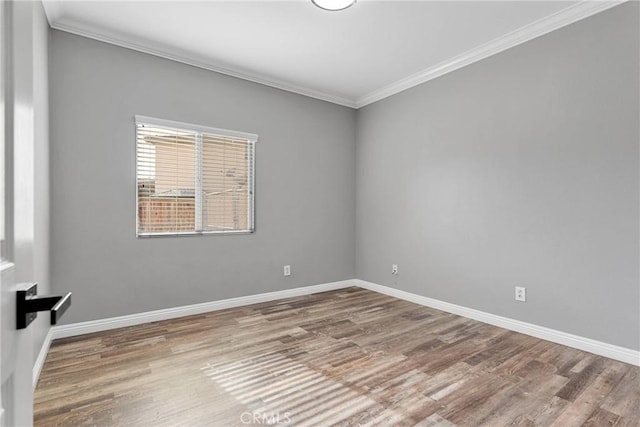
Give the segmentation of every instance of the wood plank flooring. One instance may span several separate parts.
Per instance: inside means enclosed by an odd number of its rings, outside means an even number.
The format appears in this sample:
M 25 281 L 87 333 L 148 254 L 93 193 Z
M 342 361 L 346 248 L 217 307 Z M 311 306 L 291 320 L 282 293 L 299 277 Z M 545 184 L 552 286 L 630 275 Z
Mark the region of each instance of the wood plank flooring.
M 358 288 L 339 290 L 53 341 L 35 393 L 35 426 L 91 425 L 96 426 L 229 426 L 264 425 L 327 426 L 539 426 L 639 426 L 640 414 L 640 368 L 630 365 Z

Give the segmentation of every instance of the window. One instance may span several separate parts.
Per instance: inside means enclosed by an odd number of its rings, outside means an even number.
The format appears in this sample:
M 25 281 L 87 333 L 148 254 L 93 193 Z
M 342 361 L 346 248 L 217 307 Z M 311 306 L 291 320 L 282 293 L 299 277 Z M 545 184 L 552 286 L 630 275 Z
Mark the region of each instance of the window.
M 164 120 L 136 116 L 137 236 L 247 233 L 254 231 L 254 151 L 258 135 L 199 126 Z

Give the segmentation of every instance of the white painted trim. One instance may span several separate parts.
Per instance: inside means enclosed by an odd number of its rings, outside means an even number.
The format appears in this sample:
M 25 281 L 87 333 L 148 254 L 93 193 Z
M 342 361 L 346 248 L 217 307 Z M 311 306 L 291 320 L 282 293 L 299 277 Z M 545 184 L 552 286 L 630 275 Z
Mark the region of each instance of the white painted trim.
M 39 378 L 40 374 L 44 365 L 53 337 L 52 329 L 49 328 L 37 357 L 36 361 L 34 362 L 32 378 L 33 384 L 33 388 L 35 391 Z
M 83 322 L 66 325 L 55 326 L 51 328 L 53 339 L 62 338 L 136 325 L 214 311 L 259 303 L 305 295 L 356 286 L 353 279 L 335 282 L 253 295 L 172 308 L 165 309 L 104 319 Z
M 532 336 L 549 341 L 589 352 L 634 365 L 640 366 L 640 351 L 630 349 L 602 342 L 560 331 L 513 319 L 449 303 L 358 279 L 354 279 L 355 285 L 359 287 L 408 301 L 493 325 Z
M 264 76 L 237 69 L 233 69 L 210 61 L 188 57 L 182 52 L 176 53 L 170 52 L 165 48 L 146 46 L 130 41 L 97 33 L 89 30 L 76 27 L 71 25 L 50 21 L 50 25 L 54 29 L 89 38 L 114 45 L 182 63 L 237 78 L 317 99 L 348 107 L 355 108 L 355 100 L 301 86 Z M 45 2 L 44 5 L 56 3 Z
M 492 314 L 403 291 L 389 287 L 357 279 L 346 280 L 285 290 L 185 306 L 72 324 L 51 327 L 47 334 L 33 369 L 33 386 L 36 386 L 52 340 L 164 320 L 242 306 L 334 290 L 355 286 L 454 314 L 578 349 L 634 365 L 640 366 L 640 351 L 625 348 L 529 323 Z
M 152 125 L 169 128 L 177 130 L 186 130 L 199 133 L 205 133 L 230 138 L 244 139 L 254 143 L 258 141 L 259 137 L 257 134 L 205 126 L 172 120 L 163 119 L 139 115 L 135 115 L 135 121 L 137 125 Z
M 490 41 L 454 57 L 376 90 L 355 100 L 356 108 L 360 108 L 451 72 L 526 42 L 620 4 L 628 0 L 608 0 L 602 1 L 584 0 L 564 9 Z
M 0 262 L 0 272 L 3 272 L 7 270 L 13 269 L 15 266 L 16 265 L 12 262 L 3 260 L 3 261 Z
M 190 57 L 186 52 L 169 52 L 166 47 L 145 45 L 111 35 L 102 34 L 75 26 L 58 22 L 60 13 L 58 1 L 43 1 L 46 15 L 52 28 L 141 52 L 216 72 L 336 104 L 357 109 L 471 64 L 578 21 L 623 3 L 629 0 L 583 0 L 560 11 L 536 21 L 454 57 L 354 99 L 298 85 L 223 65 L 206 59 Z

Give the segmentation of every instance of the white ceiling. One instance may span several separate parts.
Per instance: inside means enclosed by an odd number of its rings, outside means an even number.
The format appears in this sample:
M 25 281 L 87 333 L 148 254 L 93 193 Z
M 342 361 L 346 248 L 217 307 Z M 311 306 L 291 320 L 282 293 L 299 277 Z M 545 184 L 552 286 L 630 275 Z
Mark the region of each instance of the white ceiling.
M 351 107 L 362 106 L 491 55 L 615 5 L 621 1 L 390 1 L 360 0 L 352 8 L 339 12 L 322 11 L 307 0 L 272 1 L 104 1 L 87 0 L 81 1 L 44 0 L 45 11 L 52 27 L 157 55 Z

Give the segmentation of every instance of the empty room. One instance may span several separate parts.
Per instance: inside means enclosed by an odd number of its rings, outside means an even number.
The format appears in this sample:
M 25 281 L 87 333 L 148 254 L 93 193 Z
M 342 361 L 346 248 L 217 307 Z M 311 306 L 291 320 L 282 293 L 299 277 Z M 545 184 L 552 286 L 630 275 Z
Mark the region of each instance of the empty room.
M 640 425 L 640 1 L 591 1 L 169 0 L 4 0 L 0 2 L 0 290 L 0 427 L 105 426 L 177 427 L 234 426 L 549 426 L 636 427 Z

